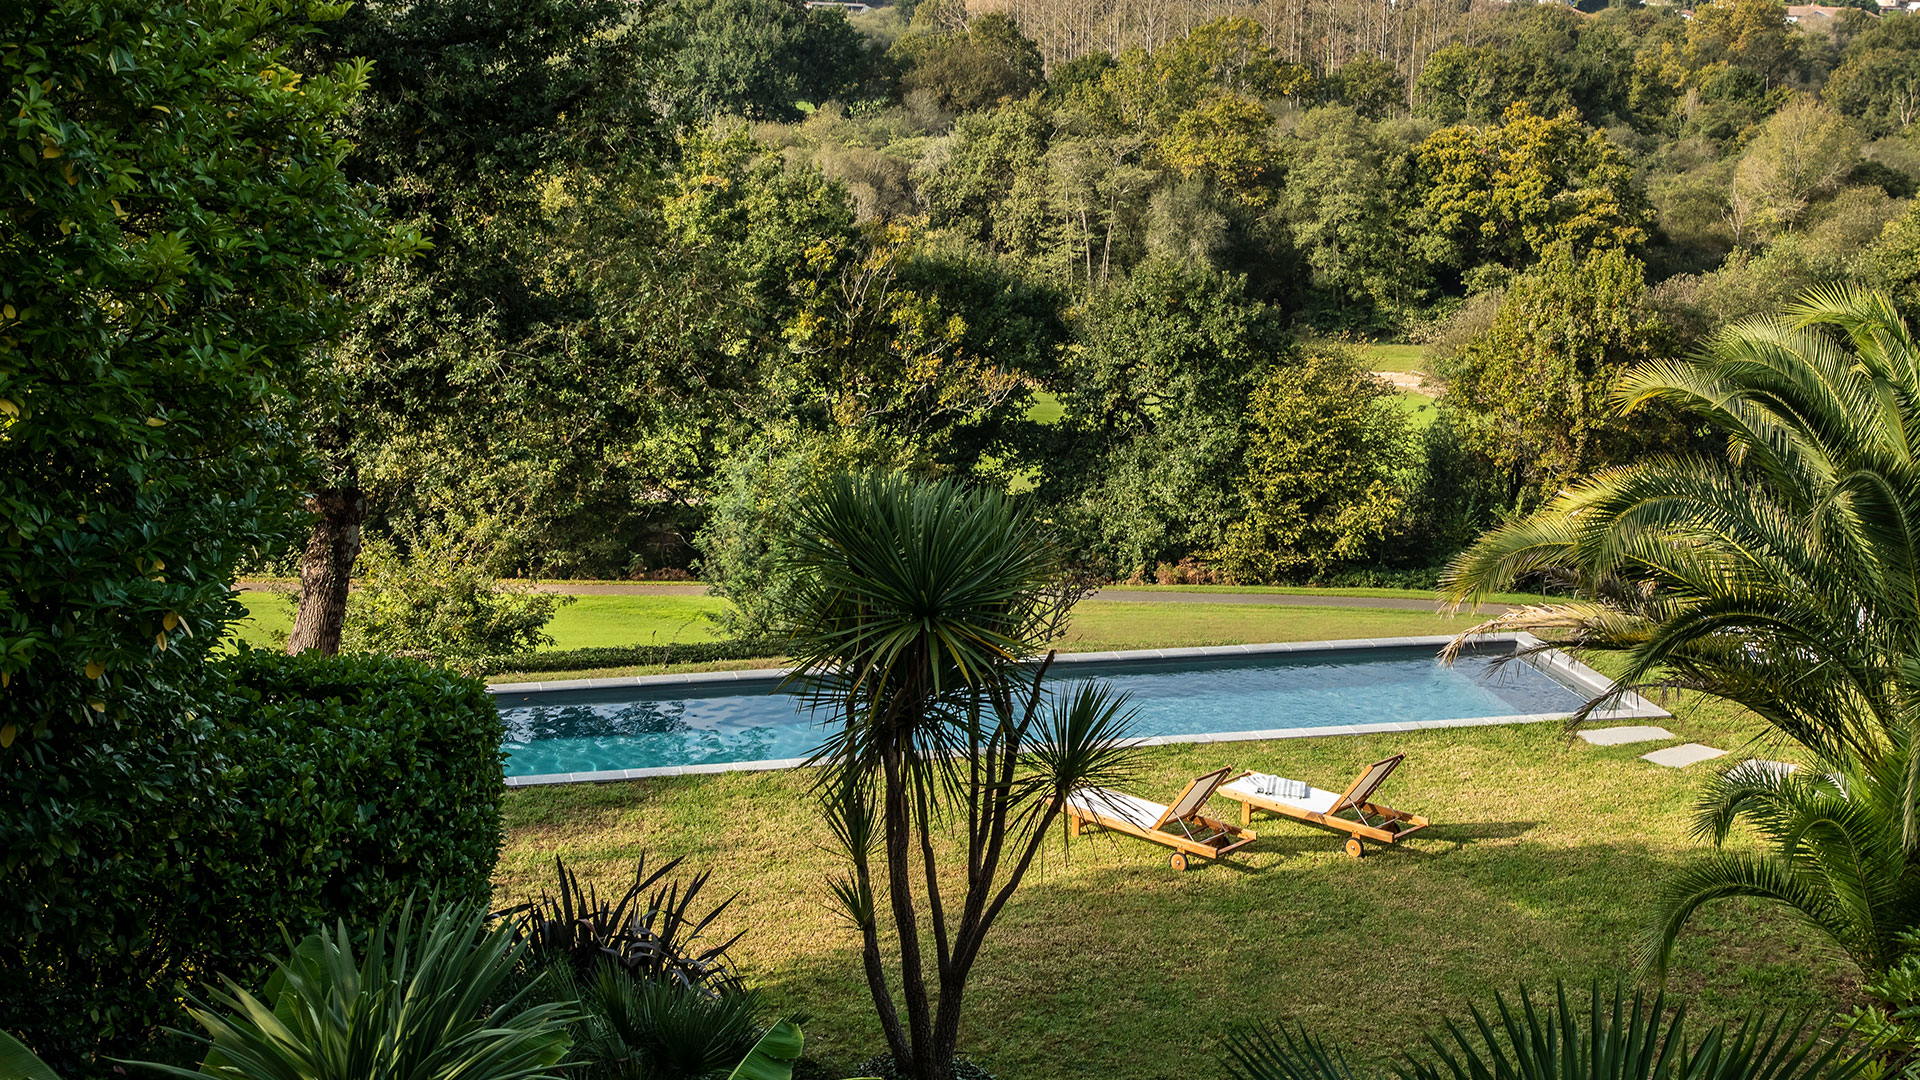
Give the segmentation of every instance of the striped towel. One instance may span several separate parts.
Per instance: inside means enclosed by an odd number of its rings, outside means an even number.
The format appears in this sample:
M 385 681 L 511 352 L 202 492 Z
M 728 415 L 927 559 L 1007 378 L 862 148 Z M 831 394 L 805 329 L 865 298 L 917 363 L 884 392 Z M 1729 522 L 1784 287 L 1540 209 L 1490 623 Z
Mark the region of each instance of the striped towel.
M 1312 788 L 1305 782 L 1262 773 L 1255 773 L 1248 778 L 1255 792 L 1260 795 L 1287 798 L 1305 798 Z

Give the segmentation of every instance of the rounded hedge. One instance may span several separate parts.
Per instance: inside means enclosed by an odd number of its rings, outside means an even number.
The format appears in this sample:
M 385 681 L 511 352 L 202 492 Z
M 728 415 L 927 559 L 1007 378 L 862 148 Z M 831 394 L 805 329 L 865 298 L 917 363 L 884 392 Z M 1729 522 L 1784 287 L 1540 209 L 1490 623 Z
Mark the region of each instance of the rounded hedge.
M 0 917 L 0 1013 L 32 1049 L 76 1075 L 102 1068 L 97 1056 L 172 1055 L 152 1042 L 162 1026 L 183 1026 L 179 991 L 227 975 L 249 983 L 289 933 L 298 938 L 319 925 L 372 926 L 390 905 L 411 893 L 463 900 L 485 899 L 501 837 L 503 727 L 482 683 L 420 662 L 369 656 L 288 656 L 246 649 L 208 665 L 201 685 L 152 705 L 185 717 L 171 734 L 130 734 L 117 746 L 35 744 L 33 753 L 0 754 L 0 787 L 10 812 L 0 816 L 0 849 L 5 850 L 7 893 Z

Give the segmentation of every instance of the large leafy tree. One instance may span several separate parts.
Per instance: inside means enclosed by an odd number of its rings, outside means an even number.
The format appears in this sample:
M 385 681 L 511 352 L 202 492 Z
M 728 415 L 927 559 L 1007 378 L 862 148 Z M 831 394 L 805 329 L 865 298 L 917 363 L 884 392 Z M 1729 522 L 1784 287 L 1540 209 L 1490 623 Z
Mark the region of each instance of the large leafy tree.
M 1852 169 L 1860 164 L 1861 135 L 1836 111 L 1805 97 L 1790 101 L 1768 119 L 1739 160 L 1734 171 L 1728 214 L 1734 227 L 1736 242 L 1771 236 L 1794 227 L 1805 218 L 1814 199 L 1831 194 Z
M 679 0 L 665 7 L 650 33 L 658 36 L 667 53 L 666 71 L 677 106 L 698 120 L 724 114 L 777 122 L 800 118 L 802 103 L 815 104 L 844 97 L 854 90 L 871 65 L 864 37 L 848 23 L 844 12 L 834 8 L 811 9 L 796 0 Z
M 1486 263 L 1517 269 L 1531 263 L 1555 244 L 1570 244 L 1577 256 L 1601 248 L 1630 248 L 1646 240 L 1648 213 L 1624 153 L 1601 132 L 1585 126 L 1569 113 L 1550 118 L 1537 114 L 1523 101 L 1508 108 L 1499 127 L 1456 126 L 1437 131 L 1418 147 L 1414 251 L 1437 269 L 1463 272 Z
M 898 1074 L 922 1080 L 949 1080 L 966 991 L 987 936 L 1033 862 L 1067 795 L 1081 787 L 1119 784 L 1128 774 L 1124 703 L 1093 683 L 1051 701 L 1044 681 L 1054 640 L 1074 596 L 1056 587 L 1061 566 L 1030 507 L 997 492 L 890 476 L 841 475 L 822 482 L 802 503 L 786 566 L 793 585 L 783 613 L 799 678 L 833 732 L 817 753 L 823 809 L 849 865 L 831 888 L 859 935 L 865 976 Z M 948 828 L 960 828 L 965 861 L 944 855 Z M 893 932 L 882 937 L 881 918 L 890 918 Z
M 1246 295 L 1243 277 L 1151 258 L 1120 285 L 1097 296 L 1081 314 L 1081 346 L 1068 357 L 1050 383 L 1065 406 L 1040 484 L 1042 495 L 1062 507 L 1062 520 L 1081 537 L 1077 543 L 1121 573 L 1218 547 L 1228 523 L 1239 516 L 1239 479 L 1244 473 L 1246 401 L 1264 370 L 1292 347 L 1276 309 Z
M 1407 260 L 1402 232 L 1403 194 L 1411 161 L 1408 147 L 1349 108 L 1331 107 L 1313 110 L 1303 117 L 1289 150 L 1287 177 L 1279 202 L 1331 319 L 1351 324 L 1383 319 L 1424 299 L 1424 273 L 1417 260 Z
M 1511 104 L 1522 101 L 1540 114 L 1555 115 L 1574 107 L 1567 74 L 1559 57 L 1536 45 L 1519 46 L 1504 44 L 1470 45 L 1456 42 L 1440 49 L 1427 59 L 1413 88 L 1416 113 L 1453 124 L 1463 120 L 1483 123 L 1498 120 Z
M 1707 69 L 1720 65 L 1738 67 L 1756 75 L 1771 86 L 1790 76 L 1800 57 L 1800 37 L 1786 19 L 1786 5 L 1778 0 L 1716 0 L 1697 9 L 1688 23 L 1685 48 L 1687 61 L 1696 69 Z
M 421 257 L 384 264 L 352 293 L 363 313 L 316 383 L 315 405 L 307 419 L 324 469 L 313 485 L 317 521 L 301 561 L 302 599 L 288 648 L 338 649 L 350 572 L 368 515 L 484 500 L 511 522 L 530 506 L 563 501 L 540 481 L 581 475 L 571 451 L 596 445 L 578 423 L 603 431 L 623 417 L 622 409 L 564 409 L 578 388 L 622 382 L 626 342 L 579 280 L 550 270 L 556 238 L 543 203 L 554 177 L 591 162 L 604 172 L 644 168 L 655 150 L 647 86 L 649 46 L 633 25 L 648 13 L 618 0 L 428 0 L 407 5 L 356 3 L 341 20 L 305 42 L 305 64 L 319 70 L 345 56 L 372 60 L 370 82 L 352 117 L 354 178 L 373 187 L 390 214 L 418 229 L 432 247 Z M 560 469 L 513 469 L 503 465 L 557 461 Z M 434 497 L 452 484 L 466 485 L 457 498 Z
M 296 73 L 281 43 L 302 23 L 338 12 L 287 0 L 102 4 L 81 0 L 31 0 L 0 7 L 0 71 L 7 141 L 0 168 L 0 528 L 0 863 L 7 881 L 0 910 L 0 1008 L 31 1042 L 64 1065 L 103 1045 L 133 1047 L 172 999 L 180 956 L 167 936 L 195 852 L 177 846 L 211 784 L 209 708 L 199 691 L 204 660 L 239 611 L 229 593 L 235 567 L 293 531 L 300 443 L 284 421 L 305 353 L 343 324 L 336 285 L 382 241 L 340 162 L 346 148 L 338 126 L 368 77 L 362 63 Z M 151 958 L 151 980 L 102 992 L 133 955 Z
M 910 34 L 895 45 L 893 52 L 908 67 L 900 82 L 904 91 L 925 93 L 939 108 L 952 112 L 965 112 L 1024 97 L 1044 84 L 1043 62 L 1038 47 L 1021 33 L 1017 24 L 1005 13 L 990 13 L 968 20 L 963 30 L 934 35 Z
M 1631 419 L 1619 417 L 1611 405 L 1614 386 L 1629 367 L 1664 354 L 1672 338 L 1648 306 L 1640 261 L 1619 250 L 1596 252 L 1578 260 L 1562 246 L 1508 289 L 1491 326 L 1438 366 L 1448 383 L 1442 405 L 1466 443 L 1506 477 L 1508 506 L 1536 505 L 1541 496 L 1602 466 L 1626 461 L 1650 448 L 1673 444 L 1681 432 L 1657 409 Z
M 1397 475 L 1410 461 L 1413 444 L 1406 415 L 1395 401 L 1398 392 L 1366 370 L 1353 352 L 1322 348 L 1296 362 L 1273 367 L 1255 388 L 1248 406 L 1249 429 L 1244 490 L 1245 515 L 1230 526 L 1217 561 L 1234 580 L 1246 583 L 1277 582 L 1324 575 L 1329 568 L 1365 557 L 1405 506 Z

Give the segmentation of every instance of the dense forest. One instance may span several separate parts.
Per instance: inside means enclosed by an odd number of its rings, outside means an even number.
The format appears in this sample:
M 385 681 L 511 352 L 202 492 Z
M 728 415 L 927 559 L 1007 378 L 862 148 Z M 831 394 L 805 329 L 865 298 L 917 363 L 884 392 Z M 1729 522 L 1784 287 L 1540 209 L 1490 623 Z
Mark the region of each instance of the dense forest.
M 1625 364 L 1688 353 L 1723 326 L 1833 283 L 1866 282 L 1920 305 L 1920 152 L 1908 130 L 1920 107 L 1920 17 L 1865 7 L 1788 9 L 1769 0 L 1583 10 L 1555 3 L 1079 0 L 981 10 L 942 0 L 847 11 L 764 0 L 441 2 L 357 8 L 302 46 L 316 71 L 350 56 L 373 59 L 347 165 L 392 220 L 420 238 L 342 286 L 365 312 L 318 376 L 332 390 L 297 421 L 317 433 L 320 524 L 303 556 L 310 587 L 365 557 L 483 565 L 491 572 L 570 577 L 695 576 L 721 584 L 751 621 L 780 583 L 768 579 L 791 499 L 809 478 L 846 466 L 912 470 L 1027 493 L 1091 575 L 1122 580 L 1419 584 L 1478 531 L 1611 464 L 1692 447 L 1705 435 L 1652 408 L 1619 416 L 1609 386 Z M 1437 412 L 1415 419 L 1358 344 L 1420 342 Z

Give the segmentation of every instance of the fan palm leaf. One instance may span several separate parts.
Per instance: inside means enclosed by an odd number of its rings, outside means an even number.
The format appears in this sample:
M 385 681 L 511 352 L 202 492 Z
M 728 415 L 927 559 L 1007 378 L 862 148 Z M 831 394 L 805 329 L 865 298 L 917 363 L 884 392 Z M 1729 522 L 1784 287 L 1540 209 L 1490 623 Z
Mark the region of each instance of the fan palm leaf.
M 1779 317 L 1756 318 L 1727 327 L 1695 358 L 1647 363 L 1624 375 L 1616 393 L 1624 410 L 1658 401 L 1692 416 L 1719 433 L 1724 453 L 1657 458 L 1595 474 L 1529 518 L 1496 530 L 1458 557 L 1446 573 L 1442 592 L 1461 605 L 1532 574 L 1559 573 L 1576 584 L 1580 600 L 1515 610 L 1474 629 L 1553 629 L 1567 647 L 1620 655 L 1615 690 L 1669 687 L 1701 691 L 1748 707 L 1785 736 L 1825 759 L 1858 761 L 1870 770 L 1887 755 L 1904 755 L 1906 777 L 1896 810 L 1907 846 L 1920 849 L 1920 758 L 1910 752 L 1920 704 L 1920 430 L 1920 348 L 1885 296 L 1829 288 L 1811 292 Z
M 1471 1006 L 1468 1023 L 1446 1020 L 1443 1034 L 1429 1035 L 1425 1052 L 1393 1068 L 1390 1080 L 1851 1080 L 1873 1061 L 1868 1052 L 1839 1040 L 1822 1040 L 1822 1026 L 1803 1016 L 1789 1025 L 1789 1015 L 1751 1014 L 1736 1025 L 1718 1024 L 1696 1043 L 1685 1038 L 1685 1006 L 1668 1012 L 1664 996 L 1626 998 L 1619 985 L 1608 995 L 1595 983 L 1584 1011 L 1573 1006 L 1563 984 L 1556 984 L 1553 1006 L 1541 1009 L 1523 987 L 1517 1007 L 1498 994 L 1491 1015 Z M 1259 1026 L 1230 1035 L 1225 1046 L 1225 1067 L 1232 1080 L 1365 1080 L 1341 1053 L 1306 1033 Z

